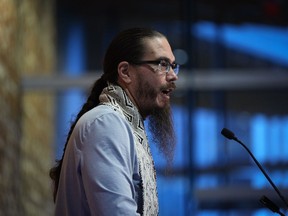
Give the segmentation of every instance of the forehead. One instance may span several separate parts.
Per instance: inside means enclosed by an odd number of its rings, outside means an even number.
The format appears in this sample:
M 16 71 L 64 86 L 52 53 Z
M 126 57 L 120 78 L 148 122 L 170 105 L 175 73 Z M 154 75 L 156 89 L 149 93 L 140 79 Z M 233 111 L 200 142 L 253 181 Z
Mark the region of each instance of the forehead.
M 144 59 L 148 59 L 150 60 L 162 58 L 168 59 L 172 62 L 175 61 L 175 58 L 171 49 L 171 47 L 169 43 L 165 37 L 153 37 L 155 38 L 150 38 L 144 39 L 145 49 L 144 55 Z

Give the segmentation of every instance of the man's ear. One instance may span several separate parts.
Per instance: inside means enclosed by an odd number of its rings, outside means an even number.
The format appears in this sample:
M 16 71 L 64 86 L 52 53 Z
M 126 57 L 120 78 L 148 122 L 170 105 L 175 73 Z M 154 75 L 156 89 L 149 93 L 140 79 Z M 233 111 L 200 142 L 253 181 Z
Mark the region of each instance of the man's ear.
M 119 79 L 127 84 L 129 84 L 131 81 L 131 71 L 129 67 L 130 67 L 129 63 L 127 61 L 123 61 L 118 64 L 118 75 Z

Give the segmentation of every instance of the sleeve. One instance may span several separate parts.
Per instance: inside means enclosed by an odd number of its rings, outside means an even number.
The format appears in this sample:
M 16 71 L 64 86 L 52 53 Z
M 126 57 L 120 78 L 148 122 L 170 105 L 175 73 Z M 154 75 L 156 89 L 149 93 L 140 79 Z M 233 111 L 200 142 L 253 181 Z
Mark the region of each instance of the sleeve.
M 82 141 L 83 141 L 83 149 L 81 161 L 81 172 L 83 184 L 87 199 L 88 204 L 91 211 L 92 215 L 110 216 L 111 215 L 116 216 L 120 215 L 131 216 L 139 215 L 137 212 L 137 204 L 134 198 L 136 193 L 133 184 L 133 178 L 134 164 L 136 160 L 136 156 L 133 138 L 133 134 L 129 124 L 121 117 L 113 113 L 109 114 L 106 114 L 95 120 L 90 126 L 86 128 Z

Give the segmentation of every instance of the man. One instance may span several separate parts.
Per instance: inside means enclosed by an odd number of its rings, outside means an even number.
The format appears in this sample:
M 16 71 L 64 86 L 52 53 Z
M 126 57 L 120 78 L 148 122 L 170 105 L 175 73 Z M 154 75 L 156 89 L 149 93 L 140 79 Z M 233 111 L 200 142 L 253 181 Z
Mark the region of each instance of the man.
M 50 174 L 55 183 L 54 198 L 56 205 L 56 215 L 97 215 L 102 216 L 131 215 L 158 215 L 158 202 L 155 169 L 144 127 L 144 121 L 148 116 L 150 129 L 154 140 L 167 158 L 171 158 L 175 144 L 174 134 L 169 105 L 170 94 L 176 87 L 174 82 L 178 79 L 177 75 L 180 66 L 175 63 L 175 58 L 166 37 L 162 34 L 154 30 L 141 28 L 133 28 L 122 32 L 111 42 L 104 59 L 104 73 L 100 79 L 96 81 L 86 102 L 83 106 L 69 132 L 65 146 L 63 156 L 58 165 L 51 169 Z

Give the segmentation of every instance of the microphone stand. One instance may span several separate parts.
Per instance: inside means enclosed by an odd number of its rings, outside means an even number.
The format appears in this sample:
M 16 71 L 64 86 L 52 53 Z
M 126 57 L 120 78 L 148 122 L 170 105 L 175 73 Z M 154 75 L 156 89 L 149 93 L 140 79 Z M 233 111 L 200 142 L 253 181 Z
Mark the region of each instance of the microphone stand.
M 256 164 L 262 172 L 266 178 L 273 188 L 277 193 L 286 206 L 287 208 L 288 206 L 288 204 L 284 197 L 281 193 L 277 187 L 270 178 L 259 162 L 257 160 L 247 146 L 236 137 L 233 132 L 225 128 L 223 128 L 221 132 L 222 135 L 229 139 L 235 140 L 237 142 L 244 147 L 249 154 L 252 158 Z M 275 207 L 271 209 L 270 207 L 274 205 L 273 204 L 276 206 L 273 202 L 266 197 L 265 196 L 260 199 L 260 202 L 274 212 L 275 212 L 281 215 L 281 216 L 285 216 L 284 214 L 280 212 L 279 207 L 277 207 L 276 209 Z

